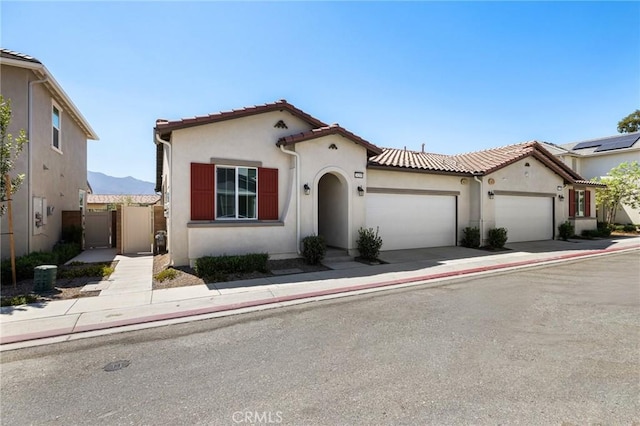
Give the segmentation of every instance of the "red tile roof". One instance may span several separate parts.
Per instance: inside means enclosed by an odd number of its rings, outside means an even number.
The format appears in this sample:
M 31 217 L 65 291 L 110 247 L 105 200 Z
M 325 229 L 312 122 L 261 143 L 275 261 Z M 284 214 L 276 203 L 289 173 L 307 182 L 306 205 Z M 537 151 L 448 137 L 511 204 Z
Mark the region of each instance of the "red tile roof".
M 370 159 L 369 164 L 374 167 L 380 167 L 403 168 L 441 173 L 480 175 L 487 175 L 517 161 L 532 156 L 569 182 L 593 185 L 593 182 L 586 181 L 579 175 L 555 157 L 538 142 L 533 141 L 524 143 L 511 145 L 474 152 L 455 155 L 443 155 L 395 149 L 384 149 L 383 153 Z
M 285 110 L 307 122 L 315 127 L 323 127 L 328 125 L 308 114 L 282 99 L 276 102 L 257 105 L 229 111 L 225 111 L 207 115 L 181 119 L 172 121 L 160 119 L 156 120 L 155 130 L 161 134 L 169 133 L 174 130 L 223 121 L 273 111 L 280 111 Z
M 277 143 L 277 147 L 282 145 L 286 146 L 318 138 L 329 135 L 336 134 L 344 137 L 366 148 L 370 156 L 383 153 L 383 150 L 375 145 L 361 138 L 337 124 L 332 124 L 330 125 L 321 127 L 304 132 L 280 138 Z
M 139 204 L 156 204 L 160 199 L 160 195 L 147 194 L 141 195 L 120 195 L 98 194 L 87 194 L 87 204 L 118 204 L 122 203 Z

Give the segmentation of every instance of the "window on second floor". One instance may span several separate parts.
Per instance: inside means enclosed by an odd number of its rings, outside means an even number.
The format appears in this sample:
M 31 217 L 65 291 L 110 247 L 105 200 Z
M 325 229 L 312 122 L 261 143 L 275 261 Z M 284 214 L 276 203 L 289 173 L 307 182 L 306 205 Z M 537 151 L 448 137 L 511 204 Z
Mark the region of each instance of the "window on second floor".
M 52 146 L 55 150 L 62 151 L 61 146 L 61 112 L 59 107 L 53 102 L 52 109 Z

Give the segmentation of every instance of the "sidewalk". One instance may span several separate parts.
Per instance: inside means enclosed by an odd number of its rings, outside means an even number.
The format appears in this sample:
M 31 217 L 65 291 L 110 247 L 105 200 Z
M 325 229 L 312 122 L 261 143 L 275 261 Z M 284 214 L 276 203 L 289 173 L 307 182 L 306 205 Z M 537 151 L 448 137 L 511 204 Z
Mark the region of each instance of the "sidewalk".
M 229 315 L 369 292 L 416 285 L 439 286 L 454 278 L 504 271 L 550 263 L 640 249 L 640 237 L 622 237 L 604 240 L 545 241 L 507 244 L 508 251 L 496 253 L 460 247 L 434 248 L 383 252 L 379 258 L 388 263 L 371 266 L 353 262 L 347 262 L 328 271 L 278 276 L 249 280 L 156 290 L 152 290 L 153 256 L 116 256 L 113 251 L 87 251 L 82 254 L 85 261 L 100 256 L 118 260 L 116 270 L 108 280 L 97 284 L 102 291 L 99 296 L 12 307 L 2 307 L 0 313 L 0 350 L 8 350 L 164 325 Z

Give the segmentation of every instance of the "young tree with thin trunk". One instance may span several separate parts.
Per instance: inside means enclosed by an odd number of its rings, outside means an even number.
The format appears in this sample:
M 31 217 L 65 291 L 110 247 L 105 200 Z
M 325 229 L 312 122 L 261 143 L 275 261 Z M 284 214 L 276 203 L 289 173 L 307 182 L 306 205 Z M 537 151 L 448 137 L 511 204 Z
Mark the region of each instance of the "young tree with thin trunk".
M 617 211 L 622 204 L 627 205 L 634 209 L 640 207 L 640 166 L 637 161 L 629 163 L 624 162 L 613 168 L 603 177 L 595 180 L 607 185 L 607 188 L 596 188 L 596 205 L 604 207 L 604 221 L 607 223 L 615 223 Z
M 12 114 L 10 100 L 0 95 L 0 140 L 1 144 L 0 149 L 0 200 L 3 204 L 0 208 L 0 216 L 5 215 L 7 206 L 5 202 L 15 193 L 18 191 L 24 179 L 24 174 L 19 174 L 11 178 L 11 189 L 9 193 L 6 183 L 5 176 L 10 174 L 14 166 L 15 161 L 22 151 L 27 140 L 25 129 L 20 130 L 18 136 L 14 138 L 12 134 L 8 133 L 10 123 Z

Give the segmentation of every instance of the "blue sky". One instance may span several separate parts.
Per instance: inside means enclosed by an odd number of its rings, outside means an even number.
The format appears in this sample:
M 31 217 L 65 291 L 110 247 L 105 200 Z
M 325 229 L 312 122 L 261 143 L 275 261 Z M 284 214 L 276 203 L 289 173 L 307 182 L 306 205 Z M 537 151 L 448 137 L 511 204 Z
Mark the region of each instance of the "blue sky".
M 325 122 L 336 122 L 378 146 L 419 150 L 423 142 L 427 151 L 450 155 L 536 139 L 558 144 L 616 134 L 617 121 L 640 107 L 640 2 L 283 2 L 236 3 L 220 2 L 3 2 L 1 6 L 1 46 L 34 56 L 46 65 L 99 135 L 101 141 L 89 142 L 88 169 L 116 176 L 130 176 L 149 181 L 155 180 L 155 149 L 151 137 L 156 118 L 176 119 L 284 99 Z

